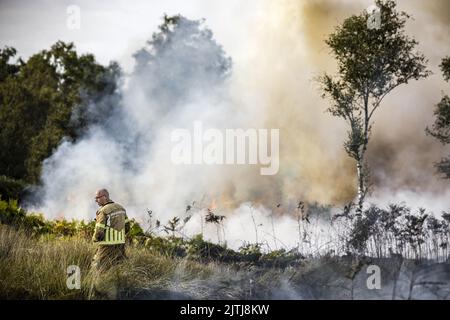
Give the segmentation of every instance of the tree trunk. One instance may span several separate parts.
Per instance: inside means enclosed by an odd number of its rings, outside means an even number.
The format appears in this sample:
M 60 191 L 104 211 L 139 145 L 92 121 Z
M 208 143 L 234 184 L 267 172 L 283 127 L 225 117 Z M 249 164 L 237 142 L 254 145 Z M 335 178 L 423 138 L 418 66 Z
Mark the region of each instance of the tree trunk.
M 357 207 L 356 214 L 359 218 L 362 214 L 363 205 L 365 193 L 364 179 L 365 180 L 363 168 L 363 163 L 361 159 L 357 164 L 358 185 L 358 203 Z
M 362 147 L 358 155 L 359 157 L 357 160 L 358 187 L 358 204 L 356 212 L 358 219 L 361 218 L 362 214 L 363 205 L 366 192 L 366 172 L 364 172 L 364 156 L 367 149 L 369 138 L 369 94 L 367 89 L 364 99 L 364 141 Z

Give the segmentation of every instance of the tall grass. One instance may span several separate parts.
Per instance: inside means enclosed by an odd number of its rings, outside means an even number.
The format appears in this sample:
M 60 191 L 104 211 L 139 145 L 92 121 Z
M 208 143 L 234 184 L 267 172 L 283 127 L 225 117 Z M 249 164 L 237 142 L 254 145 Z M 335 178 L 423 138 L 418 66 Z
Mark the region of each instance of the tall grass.
M 353 252 L 374 258 L 397 257 L 401 255 L 404 259 L 447 261 L 450 255 L 450 213 L 443 213 L 439 219 L 421 209 L 417 213 L 402 205 L 392 205 L 384 209 L 372 206 L 363 212 L 362 218 L 355 223 L 350 216 L 341 215 L 339 219 L 326 219 L 328 211 L 312 207 L 303 213 L 307 218 L 297 220 L 299 235 L 299 246 L 290 250 L 282 249 L 266 252 L 261 251 L 261 242 L 244 244 L 237 252 L 222 245 L 204 241 L 200 234 L 189 239 L 175 236 L 175 232 L 166 237 L 160 237 L 150 233 L 144 233 L 139 225 L 135 222 L 128 237 L 127 255 L 128 259 L 101 274 L 96 274 L 90 270 L 92 258 L 97 247 L 90 241 L 94 224 L 81 221 L 47 221 L 40 215 L 27 212 L 17 206 L 17 201 L 0 201 L 0 298 L 9 299 L 76 299 L 133 298 L 137 295 L 154 290 L 179 290 L 178 286 L 187 286 L 188 295 L 196 296 L 213 288 L 231 292 L 225 297 L 237 297 L 252 290 L 252 286 L 259 282 L 265 287 L 264 275 L 271 269 L 284 275 L 284 270 L 295 269 L 301 265 L 321 257 L 334 257 L 347 256 Z M 250 279 L 244 274 L 238 279 L 246 286 L 251 284 L 249 291 L 231 291 L 227 289 L 220 289 L 222 280 L 235 278 L 236 270 L 251 270 L 252 268 L 263 269 L 261 276 Z M 72 265 L 79 266 L 81 273 L 81 289 L 72 290 L 67 287 L 67 268 Z
M 0 295 L 4 298 L 13 299 L 17 298 L 44 299 L 58 298 L 63 299 L 83 298 L 86 290 L 68 290 L 66 283 L 67 276 L 66 272 L 68 265 L 76 265 L 80 267 L 82 274 L 86 274 L 89 269 L 91 260 L 95 250 L 93 246 L 80 238 L 51 240 L 40 239 L 28 235 L 23 231 L 17 231 L 7 226 L 0 225 Z
M 89 299 L 118 298 L 122 291 L 126 292 L 131 288 L 163 288 L 172 280 L 177 270 L 183 269 L 184 278 L 208 276 L 212 271 L 211 267 L 183 259 L 171 258 L 143 248 L 131 247 L 127 248 L 127 259 L 119 265 L 113 267 L 100 275 L 90 270 L 90 266 L 95 250 L 95 245 L 82 238 L 74 237 L 57 238 L 45 236 L 32 236 L 21 230 L 16 230 L 8 226 L 0 224 L 0 298 L 7 299 Z M 81 289 L 69 289 L 66 283 L 68 276 L 66 268 L 71 265 L 79 266 L 81 273 Z

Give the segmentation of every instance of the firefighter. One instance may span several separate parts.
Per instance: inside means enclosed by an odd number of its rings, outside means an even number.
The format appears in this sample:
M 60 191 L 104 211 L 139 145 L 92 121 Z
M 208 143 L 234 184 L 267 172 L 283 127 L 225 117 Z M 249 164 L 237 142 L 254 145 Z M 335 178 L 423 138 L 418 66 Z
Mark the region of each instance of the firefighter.
M 97 271 L 104 271 L 114 264 L 121 261 L 125 258 L 125 232 L 126 223 L 128 222 L 125 209 L 119 204 L 114 202 L 109 198 L 109 192 L 105 189 L 101 189 L 96 192 L 95 200 L 99 207 L 96 213 L 96 222 L 92 241 L 98 245 L 93 261 L 92 267 Z

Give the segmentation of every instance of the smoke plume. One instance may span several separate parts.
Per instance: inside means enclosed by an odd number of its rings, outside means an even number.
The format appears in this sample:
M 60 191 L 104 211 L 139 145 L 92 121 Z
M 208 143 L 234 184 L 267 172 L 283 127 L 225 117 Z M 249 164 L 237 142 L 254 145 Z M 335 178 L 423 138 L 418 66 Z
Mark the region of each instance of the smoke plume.
M 284 213 L 293 211 L 298 200 L 341 206 L 354 198 L 356 190 L 356 167 L 342 148 L 347 129 L 343 122 L 324 112 L 328 102 L 321 99 L 314 78 L 324 72 L 335 73 L 335 64 L 323 40 L 348 16 L 359 13 L 370 5 L 371 1 L 346 1 L 328 0 L 306 1 L 284 0 L 260 2 L 258 9 L 264 14 L 253 16 L 248 22 L 247 41 L 235 45 L 243 54 L 229 58 L 210 30 L 202 23 L 185 19 L 174 32 L 173 41 L 158 53 L 147 45 L 135 54 L 135 68 L 121 89 L 117 111 L 108 115 L 103 124 L 92 127 L 83 139 L 75 143 L 65 141 L 45 163 L 42 178 L 43 205 L 39 209 L 51 217 L 93 219 L 95 210 L 93 196 L 96 189 L 106 186 L 114 200 L 124 205 L 129 215 L 146 224 L 148 207 L 162 223 L 174 216 L 187 216 L 187 205 L 199 208 L 185 227 L 189 233 L 199 232 L 202 227 L 202 208 L 211 208 L 227 216 L 224 223 L 227 238 L 254 241 L 255 233 L 249 232 L 256 220 L 261 236 L 272 234 L 271 219 L 276 215 L 276 227 L 280 242 L 296 243 L 295 221 Z M 439 180 L 434 174 L 433 163 L 449 152 L 424 132 L 425 127 L 433 122 L 432 108 L 440 99 L 442 90 L 450 91 L 448 84 L 444 83 L 437 67 L 442 57 L 450 53 L 448 26 L 450 22 L 444 8 L 449 4 L 444 0 L 427 3 L 420 1 L 399 1 L 399 9 L 412 14 L 415 19 L 409 22 L 408 33 L 419 41 L 421 50 L 429 59 L 429 68 L 436 73 L 428 79 L 400 87 L 386 99 L 377 114 L 368 151 L 375 191 L 369 201 L 384 205 L 393 202 L 405 201 L 407 205 L 425 207 L 438 212 L 450 208 L 448 182 Z M 220 165 L 173 165 L 170 160 L 172 130 L 179 128 L 191 129 L 196 120 L 211 128 L 257 128 L 280 129 L 280 172 L 273 176 L 260 176 L 259 167 Z M 217 239 L 216 230 L 210 227 L 209 238 Z M 195 32 L 199 23 L 201 32 Z

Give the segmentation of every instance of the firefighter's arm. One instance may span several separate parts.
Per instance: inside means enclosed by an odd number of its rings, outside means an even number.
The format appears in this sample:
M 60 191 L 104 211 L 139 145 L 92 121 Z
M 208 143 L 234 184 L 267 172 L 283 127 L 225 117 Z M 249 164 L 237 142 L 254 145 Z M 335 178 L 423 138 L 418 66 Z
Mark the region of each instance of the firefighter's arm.
M 93 238 L 92 237 L 93 242 L 102 241 L 104 238 L 106 226 L 107 219 L 106 215 L 102 212 L 97 213 L 96 222 L 94 233 Z

